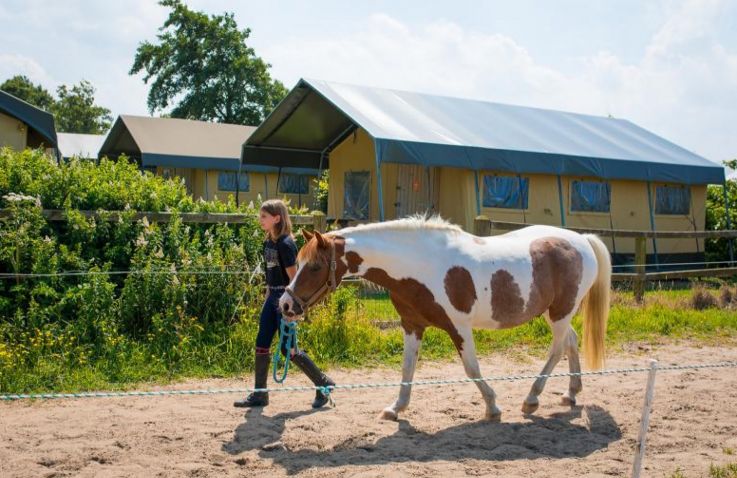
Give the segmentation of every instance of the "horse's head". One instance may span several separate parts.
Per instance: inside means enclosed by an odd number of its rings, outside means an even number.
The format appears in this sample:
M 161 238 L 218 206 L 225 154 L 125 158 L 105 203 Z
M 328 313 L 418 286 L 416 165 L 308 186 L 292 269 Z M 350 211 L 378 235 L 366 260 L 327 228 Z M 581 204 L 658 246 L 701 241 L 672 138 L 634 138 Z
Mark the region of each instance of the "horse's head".
M 340 260 L 343 251 L 342 242 L 318 232 L 312 233 L 303 228 L 302 232 L 306 242 L 298 254 L 298 268 L 297 273 L 280 299 L 279 306 L 284 316 L 291 320 L 303 315 L 309 307 L 318 302 L 337 287 L 345 271 L 345 267 Z

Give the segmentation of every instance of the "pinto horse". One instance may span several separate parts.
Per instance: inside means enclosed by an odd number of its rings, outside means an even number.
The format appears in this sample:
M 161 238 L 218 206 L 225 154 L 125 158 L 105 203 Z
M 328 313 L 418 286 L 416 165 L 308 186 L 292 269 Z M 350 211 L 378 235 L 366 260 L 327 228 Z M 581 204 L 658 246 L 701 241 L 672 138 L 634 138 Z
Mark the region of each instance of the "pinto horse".
M 549 226 L 532 226 L 494 237 L 477 237 L 439 218 L 411 217 L 397 220 L 346 228 L 324 234 L 302 230 L 307 242 L 298 253 L 298 271 L 280 299 L 281 310 L 288 320 L 296 320 L 312 305 L 334 290 L 345 277 L 358 276 L 384 287 L 400 316 L 404 334 L 402 382 L 412 382 L 424 330 L 430 326 L 438 327 L 449 334 L 463 362 L 466 373 L 472 379 L 481 378 L 472 332 L 473 328 L 503 329 L 518 326 L 542 314 L 552 329 L 553 342 L 541 375 L 550 374 L 565 352 L 572 373 L 580 372 L 577 335 L 570 322 L 581 304 L 584 321 L 582 345 L 586 367 L 597 369 L 603 366 L 606 325 L 608 317 L 611 268 L 609 251 L 598 237 Z M 402 385 L 397 400 L 382 411 L 381 418 L 393 420 L 409 405 L 411 385 Z M 499 420 L 501 416 L 494 391 L 485 381 L 477 381 L 486 405 L 485 419 Z M 537 408 L 547 378 L 536 379 L 521 409 L 532 414 Z M 581 376 L 571 376 L 567 394 L 563 398 L 563 404 L 575 405 L 576 395 L 582 390 Z

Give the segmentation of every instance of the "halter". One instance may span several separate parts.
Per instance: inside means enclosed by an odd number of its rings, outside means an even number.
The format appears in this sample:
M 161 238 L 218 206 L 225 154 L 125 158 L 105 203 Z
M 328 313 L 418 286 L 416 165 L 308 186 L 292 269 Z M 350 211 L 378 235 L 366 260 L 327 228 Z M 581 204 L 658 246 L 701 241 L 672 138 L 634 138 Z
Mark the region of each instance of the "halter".
M 326 291 L 334 292 L 337 287 L 337 282 L 335 277 L 337 265 L 335 255 L 336 257 L 336 247 L 334 242 L 331 248 L 331 259 L 329 263 L 329 275 L 327 281 L 319 288 L 307 299 L 303 301 L 294 291 L 290 286 L 285 287 L 285 291 L 301 308 L 303 313 L 305 313 L 309 307 L 315 304 Z

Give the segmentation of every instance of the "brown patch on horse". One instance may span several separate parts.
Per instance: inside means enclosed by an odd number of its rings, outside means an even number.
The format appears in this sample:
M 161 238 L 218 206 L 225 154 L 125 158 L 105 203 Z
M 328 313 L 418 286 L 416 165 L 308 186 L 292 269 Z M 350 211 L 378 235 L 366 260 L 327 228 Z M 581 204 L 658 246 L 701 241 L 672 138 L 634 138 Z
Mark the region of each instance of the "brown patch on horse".
M 398 309 L 402 318 L 402 326 L 407 334 L 414 333 L 417 338 L 421 340 L 425 327 L 432 325 L 448 332 L 460 355 L 463 347 L 463 340 L 442 306 L 437 303 L 433 294 L 427 286 L 412 278 L 398 279 L 391 278 L 384 270 L 377 268 L 369 268 L 363 277 L 389 290 L 392 301 L 395 305 L 399 303 Z
M 348 251 L 345 255 L 349 272 L 354 274 L 358 272 L 360 264 L 363 262 L 363 258 L 357 253 L 353 251 Z
M 528 320 L 524 315 L 525 304 L 519 286 L 514 280 L 513 276 L 507 271 L 502 269 L 497 271 L 492 275 L 491 282 L 491 297 L 492 319 L 498 322 L 504 327 L 510 327 L 518 325 Z
M 466 313 L 470 313 L 473 306 L 477 299 L 475 287 L 473 280 L 469 271 L 463 267 L 459 266 L 455 266 L 447 271 L 444 281 L 444 287 L 447 295 L 453 307 L 459 311 Z
M 570 314 L 575 306 L 575 302 L 582 276 L 583 263 L 581 254 L 565 239 L 549 237 L 535 240 L 530 244 L 530 254 L 532 262 L 532 282 L 526 306 L 519 287 L 510 273 L 505 270 L 499 270 L 492 275 L 491 290 L 492 318 L 504 328 L 519 325 L 539 315 L 548 310 L 551 321 L 558 321 Z
M 582 277 L 583 260 L 579 251 L 573 247 L 569 241 L 559 238 L 551 237 L 538 239 L 532 242 L 530 246 L 533 268 L 533 282 L 531 292 L 530 303 L 534 297 L 538 297 L 538 304 L 528 304 L 528 308 L 532 305 L 536 305 L 534 312 L 538 315 L 548 308 L 552 322 L 560 320 L 572 312 L 575 306 L 575 302 Z

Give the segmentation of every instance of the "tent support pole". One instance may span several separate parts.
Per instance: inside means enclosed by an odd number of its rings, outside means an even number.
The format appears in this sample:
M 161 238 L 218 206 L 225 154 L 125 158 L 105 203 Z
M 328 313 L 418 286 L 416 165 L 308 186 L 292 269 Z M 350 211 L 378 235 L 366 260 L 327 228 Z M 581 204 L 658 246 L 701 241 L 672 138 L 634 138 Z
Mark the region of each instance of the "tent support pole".
M 566 223 L 564 203 L 563 198 L 562 185 L 561 176 L 557 174 L 557 184 L 558 188 L 559 204 L 561 219 L 561 226 L 565 228 L 566 227 Z
M 654 233 L 656 231 L 654 214 L 653 209 L 653 205 L 651 189 L 651 182 L 647 181 L 646 185 L 647 189 L 649 212 L 651 229 Z M 660 270 L 657 248 L 657 241 L 655 236 L 653 236 L 652 241 L 653 245 L 654 259 L 656 270 Z
M 480 195 L 479 178 L 479 174 L 478 170 L 474 170 L 475 188 L 476 210 L 477 216 L 481 214 L 481 204 Z
M 379 215 L 379 221 L 383 222 L 385 219 L 383 199 L 383 193 L 382 180 L 381 169 L 380 154 L 376 147 L 376 142 L 374 142 L 375 147 L 376 165 L 377 186 L 377 190 L 378 196 L 377 196 Z

